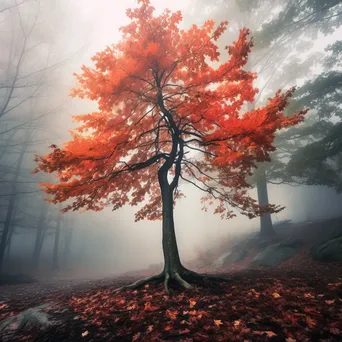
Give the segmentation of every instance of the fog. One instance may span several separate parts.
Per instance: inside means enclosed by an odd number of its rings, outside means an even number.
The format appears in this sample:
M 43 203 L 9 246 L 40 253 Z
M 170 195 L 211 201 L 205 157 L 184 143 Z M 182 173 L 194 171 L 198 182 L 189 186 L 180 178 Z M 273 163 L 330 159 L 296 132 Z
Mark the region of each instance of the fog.
M 27 77 L 11 98 L 11 111 L 0 119 L 1 142 L 0 227 L 5 225 L 12 189 L 17 193 L 13 206 L 10 251 L 5 252 L 4 268 L 7 272 L 30 273 L 40 217 L 42 212 L 47 212 L 44 223 L 47 227 L 42 243 L 38 265 L 32 273 L 65 277 L 72 276 L 86 277 L 117 274 L 149 267 L 149 265 L 162 263 L 163 259 L 161 244 L 161 221 L 145 221 L 134 222 L 134 214 L 139 208 L 126 206 L 116 211 L 107 208 L 99 212 L 70 213 L 61 216 L 58 255 L 58 272 L 52 273 L 55 232 L 58 225 L 58 206 L 47 203 L 41 212 L 44 195 L 40 193 L 39 183 L 53 178 L 42 174 L 30 175 L 35 167 L 34 154 L 46 154 L 50 144 L 60 145 L 71 137 L 67 131 L 77 126 L 72 122 L 71 115 L 89 113 L 97 108 L 95 103 L 85 100 L 72 99 L 68 96 L 70 88 L 74 86 L 73 72 L 79 72 L 82 65 L 91 65 L 91 56 L 120 39 L 119 28 L 129 22 L 124 10 L 136 6 L 136 1 L 88 0 L 28 0 L 19 5 L 20 1 L 0 0 L 0 9 L 0 21 L 1 87 L 14 75 L 24 41 L 27 37 L 26 53 L 18 74 Z M 236 237 L 247 232 L 258 232 L 260 228 L 259 218 L 249 219 L 240 215 L 231 220 L 223 220 L 210 209 L 204 212 L 200 200 L 201 192 L 190 185 L 181 183 L 180 187 L 186 197 L 177 202 L 175 208 L 175 224 L 181 259 L 186 260 L 194 259 L 197 249 L 205 250 L 213 246 L 226 236 Z M 286 207 L 281 213 L 271 215 L 274 224 L 286 220 L 301 222 L 335 217 L 341 214 L 342 198 L 333 187 L 300 184 L 284 185 L 268 184 L 269 202 Z M 259 10 L 257 24 L 254 17 L 239 11 L 233 1 L 228 9 L 223 5 L 229 2 L 218 2 L 218 8 L 208 2 L 189 0 L 150 0 L 160 14 L 166 7 L 173 11 L 182 10 L 184 19 L 182 26 L 187 29 L 193 23 L 200 24 L 210 17 L 217 21 L 227 19 L 231 24 L 219 47 L 229 44 L 244 25 L 256 30 L 278 12 L 282 2 L 278 1 L 272 11 Z M 276 79 L 269 79 L 269 75 L 277 71 L 282 79 L 289 73 L 288 58 L 288 48 L 283 48 L 275 58 L 284 61 L 261 75 L 257 85 L 261 89 L 268 84 L 259 100 L 260 104 L 280 87 L 300 86 L 322 71 L 321 60 L 325 48 L 342 36 L 342 30 L 337 28 L 327 35 L 320 33 L 308 35 L 308 49 L 296 52 L 302 72 L 283 83 Z M 20 151 L 24 151 L 22 164 L 17 178 L 13 181 Z M 4 86 L 0 91 L 0 99 L 3 106 L 9 94 Z M 257 198 L 256 189 L 251 189 L 252 197 Z M 256 72 L 263 67 L 259 63 Z M 330 118 L 335 123 L 340 119 Z

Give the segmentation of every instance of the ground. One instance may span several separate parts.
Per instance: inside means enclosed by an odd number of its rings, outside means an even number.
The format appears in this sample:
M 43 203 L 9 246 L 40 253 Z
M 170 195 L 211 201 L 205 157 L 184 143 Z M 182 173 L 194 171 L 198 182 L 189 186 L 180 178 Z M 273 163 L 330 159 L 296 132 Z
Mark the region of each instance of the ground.
M 189 290 L 173 289 L 171 296 L 167 296 L 162 284 L 157 285 L 151 284 L 137 290 L 128 290 L 116 294 L 115 289 L 131 282 L 145 273 L 128 275 L 111 279 L 84 281 L 61 281 L 49 284 L 33 284 L 4 286 L 0 288 L 0 321 L 32 307 L 42 304 L 51 303 L 45 310 L 53 322 L 45 330 L 25 329 L 12 335 L 4 331 L 0 340 L 11 341 L 180 341 L 342 341 L 342 262 L 322 263 L 312 260 L 307 243 L 297 255 L 277 266 L 268 267 L 246 268 L 255 253 L 251 252 L 246 259 L 237 264 L 232 264 L 224 270 L 210 270 L 214 272 L 222 272 L 231 277 L 231 281 L 227 283 L 216 283 L 208 282 Z M 208 272 L 210 268 L 192 263 L 191 267 Z M 302 234 L 311 238 L 313 234 Z

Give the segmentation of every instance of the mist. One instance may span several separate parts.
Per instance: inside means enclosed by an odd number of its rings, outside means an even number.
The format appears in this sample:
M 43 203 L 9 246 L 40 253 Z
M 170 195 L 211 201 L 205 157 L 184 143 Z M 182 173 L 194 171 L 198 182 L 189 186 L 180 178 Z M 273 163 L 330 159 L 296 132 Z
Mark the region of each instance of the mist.
M 11 273 L 30 273 L 50 277 L 81 277 L 108 276 L 147 268 L 152 264 L 163 263 L 161 221 L 134 221 L 134 214 L 139 207 L 126 206 L 116 211 L 106 208 L 101 212 L 69 213 L 62 216 L 58 224 L 60 207 L 44 202 L 45 194 L 41 193 L 38 183 L 52 180 L 51 175 L 30 175 L 36 166 L 33 160 L 35 154 L 45 154 L 49 152 L 48 146 L 52 144 L 60 145 L 71 137 L 67 131 L 77 126 L 70 116 L 91 112 L 97 109 L 96 103 L 86 100 L 71 99 L 68 95 L 71 88 L 75 85 L 74 72 L 79 73 L 82 65 L 92 65 L 91 57 L 109 45 L 118 42 L 121 36 L 119 28 L 130 21 L 125 14 L 127 8 L 136 6 L 136 1 L 84 0 L 80 1 L 30 0 L 21 3 L 7 0 L 1 2 L 0 8 L 7 9 L 0 12 L 1 78 L 0 85 L 9 84 L 13 77 L 22 77 L 16 84 L 20 85 L 10 96 L 6 87 L 0 88 L 0 98 L 4 106 L 8 98 L 12 104 L 6 110 L 11 109 L 1 120 L 0 126 L 1 180 L 0 186 L 1 226 L 5 223 L 14 182 L 16 194 L 12 212 L 11 237 L 5 252 L 4 270 Z M 230 220 L 223 220 L 209 207 L 207 212 L 202 210 L 200 191 L 187 183 L 179 185 L 186 197 L 179 200 L 175 207 L 175 226 L 181 258 L 186 261 L 194 259 L 198 250 L 208 250 L 226 236 L 232 239 L 247 233 L 257 233 L 261 227 L 259 218 L 249 219 L 240 215 Z M 289 52 L 287 48 L 279 49 L 276 59 L 284 61 L 261 75 L 256 83 L 260 90 L 267 85 L 259 100 L 260 105 L 280 87 L 301 86 L 321 72 L 321 60 L 326 47 L 341 37 L 342 32 L 339 27 L 328 33 L 316 32 L 308 33 L 306 50 Z M 304 184 L 268 184 L 269 202 L 286 208 L 271 217 L 274 224 L 287 220 L 299 222 L 327 219 L 341 215 L 342 196 L 337 193 L 335 187 L 315 184 L 310 185 Z M 219 21 L 227 19 L 231 23 L 227 32 L 221 40 L 222 46 L 230 44 L 236 36 L 238 30 L 245 26 L 257 32 L 263 23 L 276 16 L 282 5 L 281 1 L 271 12 L 264 8 L 259 9 L 257 23 L 254 15 L 249 15 L 239 9 L 234 1 L 214 5 L 193 0 L 172 1 L 152 0 L 152 4 L 160 14 L 165 8 L 182 11 L 184 19 L 181 26 L 188 29 L 192 23 L 201 24 L 208 18 Z M 36 266 L 31 266 L 42 210 L 47 213 L 43 220 L 44 236 Z M 280 82 L 290 71 L 287 56 L 294 52 L 298 58 L 293 64 L 300 72 L 285 82 Z M 58 225 L 60 232 L 58 254 L 58 267 L 53 273 L 55 233 Z M 23 159 L 15 181 L 13 177 L 20 153 Z M 280 78 L 268 79 L 275 69 Z M 261 72 L 262 62 L 252 71 Z M 256 188 L 250 191 L 253 198 L 257 198 Z M 20 52 L 25 51 L 24 57 L 20 62 Z M 16 66 L 20 63 L 19 74 L 16 74 Z M 332 122 L 340 122 L 335 118 L 331 118 Z

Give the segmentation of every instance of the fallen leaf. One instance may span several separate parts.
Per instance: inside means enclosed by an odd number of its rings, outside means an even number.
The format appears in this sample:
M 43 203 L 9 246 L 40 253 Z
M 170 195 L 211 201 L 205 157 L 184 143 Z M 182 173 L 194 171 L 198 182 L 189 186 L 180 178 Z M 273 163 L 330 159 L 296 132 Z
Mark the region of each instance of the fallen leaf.
M 219 326 L 223 324 L 221 320 L 214 320 L 214 324 L 217 326 Z
M 190 308 L 192 308 L 196 305 L 196 301 L 191 299 L 190 300 Z
M 336 328 L 330 328 L 329 330 L 332 334 L 340 336 L 342 332 L 340 329 Z
M 296 342 L 296 340 L 290 337 L 288 337 L 287 339 L 286 337 L 286 342 Z
M 172 329 L 171 326 L 167 326 L 163 329 L 166 331 L 168 331 Z
M 84 337 L 88 335 L 89 333 L 87 329 L 86 331 L 82 333 L 82 337 Z
M 316 326 L 316 322 L 309 316 L 306 316 L 306 322 L 308 327 L 312 329 L 313 328 Z
M 141 335 L 139 331 L 138 333 L 133 336 L 132 341 L 133 342 L 137 340 L 140 336 Z
M 150 334 L 153 330 L 153 325 L 149 325 L 147 330 Z
M 273 298 L 278 298 L 282 296 L 278 293 L 275 292 L 272 294 Z
M 311 299 L 316 298 L 310 293 L 305 293 L 304 296 L 306 298 L 310 298 Z
M 189 329 L 185 329 L 183 330 L 182 330 L 178 333 L 181 334 L 187 334 L 191 331 Z
M 325 300 L 325 303 L 329 305 L 333 304 L 335 301 L 336 300 Z
M 240 324 L 240 320 L 235 320 L 234 322 L 234 326 L 239 326 Z
M 269 337 L 277 336 L 277 334 L 276 334 L 272 331 L 253 331 L 253 334 L 259 335 L 263 335 L 265 334 Z
M 167 315 L 170 319 L 175 320 L 177 317 L 177 313 L 179 312 L 175 311 L 172 311 L 167 309 L 166 311 Z

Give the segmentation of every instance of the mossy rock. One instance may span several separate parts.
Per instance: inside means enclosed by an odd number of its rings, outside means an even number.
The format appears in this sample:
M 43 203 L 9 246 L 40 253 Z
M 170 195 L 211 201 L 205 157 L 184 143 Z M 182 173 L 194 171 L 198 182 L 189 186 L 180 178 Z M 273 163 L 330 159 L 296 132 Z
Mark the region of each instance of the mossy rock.
M 326 262 L 337 261 L 342 261 L 342 236 L 337 237 L 324 242 L 321 244 L 312 248 L 311 250 L 311 254 L 315 260 Z
M 298 240 L 296 244 L 291 242 L 285 242 L 285 241 L 267 247 L 252 260 L 251 266 L 271 266 L 278 265 L 294 256 L 299 251 L 300 245 Z
M 241 249 L 239 250 L 234 250 L 230 252 L 224 254 L 215 261 L 214 264 L 217 267 L 222 267 L 235 263 L 242 261 L 247 255 L 248 253 L 246 249 Z
M 28 330 L 33 328 L 44 329 L 48 327 L 53 324 L 49 318 L 49 315 L 43 310 L 47 308 L 52 304 L 44 304 L 33 308 L 31 308 L 20 313 L 18 315 L 9 317 L 0 323 L 0 332 L 7 331 L 13 331 L 11 332 Z

